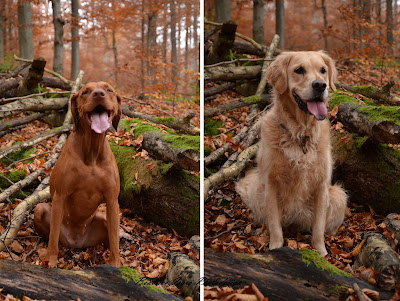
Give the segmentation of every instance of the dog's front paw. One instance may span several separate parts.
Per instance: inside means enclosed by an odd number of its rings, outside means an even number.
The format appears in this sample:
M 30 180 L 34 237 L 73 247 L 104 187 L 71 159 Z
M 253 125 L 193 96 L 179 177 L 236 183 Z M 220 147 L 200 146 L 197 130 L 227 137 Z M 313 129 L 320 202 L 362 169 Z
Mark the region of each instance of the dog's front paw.
M 58 257 L 58 255 L 50 255 L 48 261 L 48 266 L 52 268 L 55 267 L 53 268 L 57 267 Z
M 322 257 L 325 257 L 328 253 L 325 247 L 325 245 L 321 245 L 323 246 L 314 246 L 314 247 L 319 253 Z
M 270 241 L 269 248 L 271 250 L 283 247 L 283 238 L 282 240 Z

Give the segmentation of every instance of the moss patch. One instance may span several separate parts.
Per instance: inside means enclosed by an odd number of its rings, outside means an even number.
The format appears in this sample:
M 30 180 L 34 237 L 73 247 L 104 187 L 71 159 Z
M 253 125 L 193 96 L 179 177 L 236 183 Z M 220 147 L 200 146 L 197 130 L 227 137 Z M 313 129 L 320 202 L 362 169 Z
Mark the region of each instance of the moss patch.
M 392 122 L 400 125 L 400 113 L 399 109 L 400 107 L 394 106 L 372 106 L 362 105 L 360 108 L 360 112 L 367 115 L 369 120 L 375 120 Z
M 119 269 L 121 273 L 121 277 L 128 282 L 131 281 L 143 288 L 145 288 L 150 292 L 152 292 L 164 294 L 169 294 L 168 292 L 156 286 L 145 278 L 140 275 L 139 272 L 133 269 L 123 266 L 125 267 L 120 267 Z
M 214 119 L 210 119 L 210 120 L 205 122 L 204 125 L 204 135 L 207 136 L 215 136 L 219 134 L 220 134 L 218 128 L 222 128 L 223 126 L 223 122 L 221 121 L 215 121 Z
M 35 150 L 34 148 L 30 148 L 28 149 L 23 149 L 19 151 L 7 155 L 7 158 L 2 158 L 1 160 L 4 164 L 8 166 L 9 165 L 15 161 L 22 160 L 20 159 L 25 159 L 30 157 L 30 155 L 35 154 Z M 33 159 L 29 159 L 23 162 L 29 163 L 33 163 Z M 22 143 L 21 141 L 14 143 L 14 145 Z
M 123 128 L 125 132 L 129 132 L 133 127 L 133 133 L 135 137 L 136 138 L 137 138 L 147 132 L 164 132 L 154 124 L 154 127 L 151 123 L 151 122 L 139 119 L 123 119 L 119 124 L 120 127 Z M 167 128 L 164 130 L 170 134 L 177 134 L 172 130 Z M 132 124 L 136 124 L 135 126 L 131 126 Z
M 353 89 L 357 92 L 355 93 L 360 93 L 360 94 L 362 93 L 367 94 L 374 93 L 376 90 L 376 88 L 372 86 L 368 85 L 366 86 L 353 86 Z
M 160 171 L 162 175 L 166 175 L 168 171 L 173 164 L 174 163 L 161 163 L 160 167 Z
M 334 92 L 333 93 L 330 98 L 329 105 L 330 110 L 332 110 L 336 105 L 339 106 L 341 102 L 342 103 L 359 103 L 357 99 L 347 95 L 343 94 L 339 94 L 339 92 L 345 92 L 342 90 L 338 90 Z
M 341 270 L 336 267 L 328 262 L 325 258 L 321 257 L 320 254 L 314 251 L 307 249 L 303 249 L 298 252 L 300 252 L 302 261 L 307 264 L 308 267 L 312 262 L 319 270 L 326 271 L 331 275 L 335 275 L 347 277 L 352 277 L 352 275 Z
M 254 96 L 249 96 L 242 99 L 244 103 L 248 104 L 257 103 L 261 101 L 261 96 L 259 95 L 252 95 Z
M 172 143 L 172 147 L 178 149 L 183 149 L 194 150 L 198 152 L 200 152 L 200 136 L 193 136 L 185 135 L 181 136 L 177 135 L 169 135 L 164 137 L 164 141 Z
M 25 172 L 21 170 L 17 170 L 17 171 L 4 174 L 2 175 L 4 176 L 11 181 L 15 183 L 25 178 Z M 6 188 L 10 186 L 11 185 L 10 182 L 9 182 L 3 178 L 0 178 L 0 188 Z

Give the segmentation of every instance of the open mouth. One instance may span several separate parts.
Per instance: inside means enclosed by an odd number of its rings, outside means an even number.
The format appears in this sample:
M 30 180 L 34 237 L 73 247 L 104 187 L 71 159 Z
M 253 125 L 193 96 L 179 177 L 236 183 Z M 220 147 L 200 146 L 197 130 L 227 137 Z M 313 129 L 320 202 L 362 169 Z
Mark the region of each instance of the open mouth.
M 109 110 L 107 110 L 103 107 L 98 105 L 95 109 L 85 115 L 90 125 L 92 130 L 99 134 L 104 133 L 110 126 L 113 116 L 113 112 Z
M 295 92 L 293 92 L 293 96 L 299 108 L 303 111 L 308 114 L 314 115 L 315 116 L 317 120 L 323 120 L 326 118 L 327 114 L 327 108 L 321 97 L 316 97 L 312 99 L 307 101 L 303 101 Z

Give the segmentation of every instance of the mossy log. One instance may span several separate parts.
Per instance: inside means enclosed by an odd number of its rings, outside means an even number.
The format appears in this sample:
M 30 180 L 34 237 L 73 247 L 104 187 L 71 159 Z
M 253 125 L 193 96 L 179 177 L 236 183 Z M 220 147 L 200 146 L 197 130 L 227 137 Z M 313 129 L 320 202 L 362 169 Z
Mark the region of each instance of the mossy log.
M 335 161 L 333 176 L 333 182 L 340 181 L 348 193 L 352 202 L 363 205 L 372 207 L 377 213 L 385 215 L 394 212 L 400 212 L 400 151 L 392 148 L 387 145 L 374 142 L 370 138 L 357 135 L 358 134 L 340 133 L 334 130 L 332 133 L 333 157 Z
M 185 297 L 189 296 L 195 301 L 200 301 L 200 267 L 188 256 L 184 254 L 175 252 L 177 253 L 168 253 L 169 267 L 168 272 L 166 278 L 167 282 L 179 288 L 183 293 Z
M 231 20 L 223 23 L 218 32 L 217 37 L 210 52 L 208 54 L 206 58 L 205 64 L 208 65 L 223 61 L 229 59 L 229 54 L 235 40 L 235 35 L 237 27 L 237 23 Z
M 253 255 L 240 253 L 222 253 L 209 249 L 205 249 L 204 272 L 205 280 L 204 285 L 211 286 L 229 286 L 235 288 L 241 288 L 254 283 L 261 293 L 271 301 L 298 300 L 346 300 L 347 296 L 346 291 L 356 282 L 361 289 L 367 288 L 377 290 L 374 286 L 364 281 L 338 269 L 323 258 L 316 252 L 306 249 L 298 251 L 286 247 L 270 251 L 266 253 Z M 392 294 L 378 290 L 381 299 L 389 299 Z
M 232 81 L 239 80 L 252 79 L 256 78 L 260 76 L 262 67 L 258 65 L 254 66 L 232 67 L 223 67 L 219 66 L 210 68 L 206 68 L 204 72 L 204 79 L 205 83 L 216 81 Z
M 200 169 L 199 163 L 200 159 L 199 147 L 200 141 L 194 140 L 192 136 L 188 137 L 186 136 L 170 135 L 162 133 L 152 132 L 143 133 L 143 138 L 142 147 L 154 157 L 163 161 L 171 162 L 183 169 L 199 171 Z M 190 142 L 195 144 L 194 146 L 190 144 L 187 146 L 188 138 Z
M 184 300 L 179 297 L 171 294 L 152 284 L 146 279 L 141 277 L 138 272 L 127 267 L 117 268 L 106 265 L 95 266 L 83 271 L 77 271 L 58 269 L 51 269 L 36 265 L 17 262 L 9 260 L 0 260 L 0 269 L 1 273 L 0 282 L 0 286 L 3 294 L 10 294 L 22 300 L 26 296 L 32 299 L 39 300 L 100 300 L 98 301 L 115 300 Z
M 57 110 L 66 108 L 68 104 L 68 98 L 51 98 L 47 99 L 43 98 L 27 98 L 3 105 L 0 105 L 0 118 L 2 118 L 10 116 L 15 115 L 21 112 L 28 111 L 41 112 L 51 110 Z
M 182 235 L 189 237 L 199 233 L 200 229 L 200 206 L 199 201 L 200 177 L 185 170 L 174 168 L 172 163 L 168 164 L 153 159 L 137 157 L 132 158 L 136 153 L 135 148 L 127 146 L 118 146 L 111 140 L 110 145 L 116 159 L 120 175 L 121 189 L 119 200 L 121 208 L 130 208 L 133 213 L 137 214 L 148 220 L 166 228 L 173 229 Z
M 398 254 L 392 249 L 387 240 L 382 234 L 373 232 L 368 232 L 363 234 L 362 238 L 365 240 L 360 253 L 357 258 L 357 266 L 373 267 L 376 272 L 378 272 L 377 281 L 378 286 L 384 290 L 392 290 L 396 284 L 400 283 L 400 263 Z
M 400 120 L 397 120 L 398 111 L 399 107 L 371 106 L 353 103 L 341 103 L 338 108 L 337 119 L 350 131 L 369 136 L 381 143 L 392 143 L 396 144 L 400 143 Z

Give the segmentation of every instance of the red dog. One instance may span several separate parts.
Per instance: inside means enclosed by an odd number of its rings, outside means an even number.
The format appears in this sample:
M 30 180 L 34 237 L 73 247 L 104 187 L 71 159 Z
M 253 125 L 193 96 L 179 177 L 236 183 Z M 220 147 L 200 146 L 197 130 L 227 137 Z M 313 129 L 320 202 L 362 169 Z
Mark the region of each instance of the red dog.
M 58 256 L 58 242 L 60 241 L 63 246 L 71 248 L 82 248 L 104 243 L 110 248 L 110 264 L 114 266 L 120 266 L 119 248 L 119 211 L 118 198 L 120 187 L 118 168 L 113 154 L 106 138 L 106 132 L 111 122 L 116 130 L 121 116 L 121 98 L 109 84 L 105 82 L 92 83 L 87 84 L 71 98 L 71 108 L 74 125 L 73 130 L 66 142 L 63 150 L 50 176 L 50 191 L 52 199 L 52 205 L 45 203 L 37 204 L 34 213 L 34 224 L 37 232 L 44 237 L 49 237 L 48 254 L 49 266 L 57 266 Z M 106 216 L 98 211 L 98 205 L 106 203 Z

